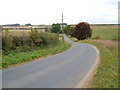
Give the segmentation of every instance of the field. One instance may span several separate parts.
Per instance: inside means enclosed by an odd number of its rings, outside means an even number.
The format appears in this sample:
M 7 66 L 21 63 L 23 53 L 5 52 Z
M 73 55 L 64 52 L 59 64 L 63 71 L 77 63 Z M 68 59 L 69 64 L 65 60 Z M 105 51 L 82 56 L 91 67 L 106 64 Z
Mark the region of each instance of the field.
M 91 27 L 93 30 L 93 34 L 92 38 L 95 39 L 99 39 L 112 40 L 117 40 L 118 36 L 118 26 L 116 25 L 91 25 Z
M 29 35 L 29 32 L 32 30 L 9 30 L 10 35 L 18 36 L 22 36 Z M 38 32 L 42 32 L 40 31 L 38 30 Z M 4 30 L 2 33 L 4 34 Z

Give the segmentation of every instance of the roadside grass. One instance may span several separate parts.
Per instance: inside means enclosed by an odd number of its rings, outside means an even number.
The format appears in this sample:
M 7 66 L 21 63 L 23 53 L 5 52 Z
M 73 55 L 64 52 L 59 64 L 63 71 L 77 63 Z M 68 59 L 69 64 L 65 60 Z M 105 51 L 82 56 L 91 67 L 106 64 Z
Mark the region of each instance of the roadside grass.
M 97 71 L 94 76 L 92 80 L 88 86 L 88 88 L 117 88 L 119 87 L 120 89 L 120 84 L 118 87 L 118 80 L 119 76 L 118 69 L 118 63 L 119 59 L 118 57 L 120 56 L 118 52 L 118 41 L 120 38 L 119 36 L 118 38 L 118 25 L 91 25 L 92 30 L 93 28 L 92 38 L 86 39 L 88 40 L 78 41 L 76 38 L 72 37 L 69 36 L 70 39 L 76 42 L 87 43 L 87 44 L 91 44 L 95 46 L 99 49 L 100 53 L 100 64 L 98 68 L 97 67 Z
M 116 25 L 102 25 L 94 26 L 94 25 L 90 27 L 94 30 L 93 31 L 92 39 L 98 39 L 111 40 L 117 40 L 118 38 L 118 26 Z
M 93 79 L 89 85 L 88 88 L 118 88 L 118 59 L 117 54 L 114 53 L 114 49 L 110 47 L 108 43 L 108 46 L 107 46 L 102 43 L 98 41 L 99 42 L 93 41 L 79 41 L 79 42 L 91 44 L 95 46 L 99 49 L 100 53 L 100 64 L 98 68 L 97 67 L 97 71 L 94 76 Z
M 118 53 L 118 41 L 112 40 L 94 40 L 90 39 L 81 41 L 79 41 L 75 38 L 74 37 L 70 37 L 70 39 L 76 42 L 85 43 L 90 44 L 95 46 L 99 49 L 100 53 L 100 64 L 98 68 L 97 67 L 97 71 L 94 76 L 92 80 L 87 87 L 88 88 L 116 88 L 120 87 L 118 85 L 118 77 L 119 79 L 118 70 L 118 56 L 119 58 Z
M 43 57 L 59 53 L 64 51 L 70 48 L 72 44 L 70 43 L 68 43 L 64 41 L 65 42 L 58 42 L 58 43 L 53 45 L 45 46 L 42 48 L 38 48 L 35 50 L 23 52 L 13 52 L 7 55 L 3 55 L 2 58 L 2 68 L 7 68 L 12 66 L 16 64 L 20 64 L 24 62 L 34 61 L 32 60 L 36 59 L 40 57 Z
M 69 35 L 66 36 L 69 37 L 72 41 L 76 42 L 80 41 L 74 37 L 72 37 Z

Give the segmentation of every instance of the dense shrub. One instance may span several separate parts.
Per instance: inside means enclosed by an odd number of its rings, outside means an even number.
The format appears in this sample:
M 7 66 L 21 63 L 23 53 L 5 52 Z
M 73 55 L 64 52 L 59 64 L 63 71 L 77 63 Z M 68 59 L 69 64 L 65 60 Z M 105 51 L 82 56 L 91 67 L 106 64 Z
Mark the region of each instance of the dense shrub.
M 32 46 L 41 46 L 39 45 L 43 42 L 42 41 L 41 37 L 37 30 L 33 30 L 33 28 L 31 28 L 31 32 L 29 32 L 30 36 L 31 42 L 30 42 Z
M 64 27 L 64 32 L 67 34 L 65 35 L 70 35 L 70 37 L 73 33 L 75 29 L 75 28 L 69 25 Z
M 4 37 L 2 37 L 2 49 L 6 51 L 14 48 L 13 41 L 13 36 L 9 34 L 9 31 L 7 30 L 5 30 L 4 35 Z
M 15 36 L 13 37 L 14 39 L 13 40 L 14 46 L 20 46 L 18 47 L 23 46 L 32 46 L 31 43 L 32 45 L 31 41 L 31 37 L 30 39 L 28 36 L 18 36 L 20 37 Z
M 87 39 L 88 38 L 92 36 L 92 29 L 91 29 L 89 24 L 85 22 L 83 22 L 79 23 L 79 24 L 75 26 L 75 30 L 72 35 L 74 37 L 78 39 L 79 40 Z
M 31 48 L 40 47 L 44 45 L 56 44 L 59 40 L 59 35 L 54 33 L 40 32 L 36 31 L 38 30 L 33 30 L 31 27 L 31 32 L 29 32 L 29 35 L 17 36 L 10 35 L 8 30 L 6 30 L 2 36 L 2 48 L 3 52 L 7 52 L 18 49 L 19 48 L 24 48 L 22 49 Z
M 59 33 L 61 30 L 61 26 L 58 24 L 52 24 L 51 32 L 54 33 Z
M 49 45 L 53 43 L 57 43 L 57 42 L 59 39 L 59 35 L 54 33 L 41 33 L 42 44 L 43 43 L 45 45 Z

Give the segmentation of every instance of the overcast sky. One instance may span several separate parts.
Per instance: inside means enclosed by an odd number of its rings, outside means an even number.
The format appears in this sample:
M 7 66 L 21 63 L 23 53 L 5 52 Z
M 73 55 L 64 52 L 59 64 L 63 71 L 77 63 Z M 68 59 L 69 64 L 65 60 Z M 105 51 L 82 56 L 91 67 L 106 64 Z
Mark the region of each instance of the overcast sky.
M 37 24 L 46 24 L 61 23 L 61 15 L 63 12 L 64 16 L 64 22 L 70 24 L 76 24 L 80 22 L 88 22 L 92 24 L 117 24 L 118 22 L 118 1 L 120 0 L 1 0 L 0 3 L 0 13 L 1 11 L 0 18 L 0 25 L 7 24 L 12 24 L 16 23 L 23 24 L 30 23 L 34 25 Z

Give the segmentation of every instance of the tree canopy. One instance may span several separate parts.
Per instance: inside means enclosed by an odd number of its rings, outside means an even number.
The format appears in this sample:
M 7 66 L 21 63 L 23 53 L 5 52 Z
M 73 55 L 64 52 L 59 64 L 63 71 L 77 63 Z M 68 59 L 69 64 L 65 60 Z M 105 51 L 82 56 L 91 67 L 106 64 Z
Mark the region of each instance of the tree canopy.
M 75 30 L 72 35 L 74 37 L 78 39 L 79 40 L 81 40 L 86 39 L 92 36 L 92 29 L 91 29 L 89 24 L 85 22 L 82 22 L 80 23 L 75 26 Z
M 61 29 L 61 26 L 58 24 L 52 24 L 51 32 L 55 33 L 59 33 Z

